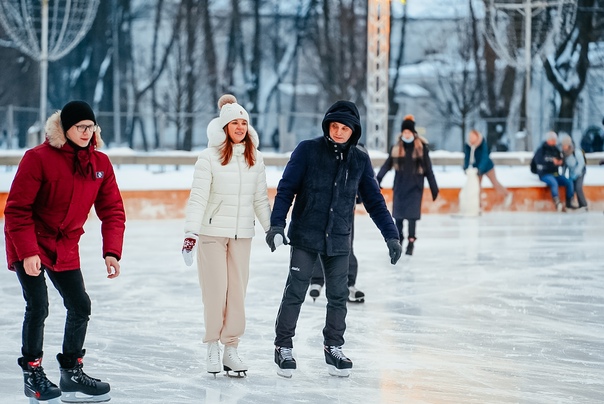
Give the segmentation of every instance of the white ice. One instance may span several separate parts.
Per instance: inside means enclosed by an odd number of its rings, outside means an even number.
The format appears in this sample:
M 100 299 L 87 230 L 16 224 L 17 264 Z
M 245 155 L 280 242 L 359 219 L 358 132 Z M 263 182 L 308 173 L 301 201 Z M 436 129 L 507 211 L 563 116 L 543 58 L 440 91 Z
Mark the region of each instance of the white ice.
M 250 367 L 247 379 L 236 379 L 206 374 L 202 303 L 195 269 L 184 266 L 180 253 L 183 221 L 128 221 L 121 276 L 114 280 L 106 279 L 100 252 L 99 222 L 94 218 L 88 222 L 81 250 L 87 288 L 94 305 L 86 343 L 85 371 L 111 383 L 112 403 L 420 403 L 602 403 L 604 394 L 604 216 L 601 211 L 584 214 L 530 213 L 489 213 L 477 218 L 459 218 L 443 215 L 425 215 L 419 223 L 415 253 L 393 266 L 389 263 L 386 246 L 367 215 L 357 215 L 355 248 L 360 264 L 357 287 L 366 293 L 366 304 L 349 304 L 344 351 L 354 362 L 353 374 L 347 380 L 329 376 L 322 355 L 322 332 L 326 301 L 323 295 L 314 304 L 309 297 L 302 307 L 293 349 L 299 365 L 292 379 L 277 377 L 273 356 L 273 327 L 287 272 L 288 248 L 283 246 L 271 254 L 260 232 L 253 242 L 250 283 L 247 298 L 247 328 L 238 350 Z M 24 304 L 15 274 L 5 269 L 0 272 L 0 403 L 24 403 L 21 372 L 17 365 Z M 56 290 L 49 284 L 51 301 L 46 330 L 44 366 L 50 379 L 58 383 L 59 371 L 54 357 L 61 347 L 64 308 Z

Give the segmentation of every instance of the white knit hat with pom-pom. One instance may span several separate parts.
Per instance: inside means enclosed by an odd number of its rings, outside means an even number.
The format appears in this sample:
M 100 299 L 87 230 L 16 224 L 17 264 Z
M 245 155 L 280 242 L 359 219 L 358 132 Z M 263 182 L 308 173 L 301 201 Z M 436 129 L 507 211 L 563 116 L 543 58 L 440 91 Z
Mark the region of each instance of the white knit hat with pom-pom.
M 237 103 L 236 97 L 230 94 L 224 94 L 218 101 L 218 106 L 220 109 L 220 116 L 219 118 L 221 127 L 225 127 L 230 121 L 238 119 L 244 119 L 249 125 L 249 116 L 247 112 L 241 105 Z

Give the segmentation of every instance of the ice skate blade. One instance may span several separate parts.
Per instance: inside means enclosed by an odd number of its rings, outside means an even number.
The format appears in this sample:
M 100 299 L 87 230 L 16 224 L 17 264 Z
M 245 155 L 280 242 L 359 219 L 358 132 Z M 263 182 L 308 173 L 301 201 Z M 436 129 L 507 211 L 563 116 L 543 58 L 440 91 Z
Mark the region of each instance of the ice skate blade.
M 335 366 L 331 365 L 327 365 L 329 374 L 332 376 L 335 376 L 345 378 L 349 377 L 351 373 L 351 369 L 337 369 Z
M 79 392 L 63 392 L 61 397 L 61 401 L 65 403 L 90 403 L 107 402 L 111 400 L 109 393 L 107 393 L 100 395 L 89 395 Z
M 349 297 L 348 302 L 351 303 L 364 303 L 365 301 L 365 299 L 364 298 L 350 299 Z
M 293 369 L 283 369 L 279 368 L 277 371 L 277 374 L 282 377 L 290 379 L 293 375 Z
M 232 378 L 245 378 L 247 375 L 247 370 L 238 371 L 226 370 L 225 376 Z
M 54 404 L 61 404 L 59 397 L 54 398 L 46 400 L 38 400 L 32 397 L 29 397 L 29 404 L 37 404 L 41 403 Z

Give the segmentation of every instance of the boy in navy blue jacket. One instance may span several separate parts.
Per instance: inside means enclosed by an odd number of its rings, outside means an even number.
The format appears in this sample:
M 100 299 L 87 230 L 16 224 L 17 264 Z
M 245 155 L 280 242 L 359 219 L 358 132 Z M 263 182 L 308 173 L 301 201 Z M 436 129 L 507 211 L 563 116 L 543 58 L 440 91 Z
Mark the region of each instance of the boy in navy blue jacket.
M 325 326 L 323 330 L 324 342 L 324 356 L 331 375 L 348 376 L 353 362 L 343 354 L 342 350 L 348 294 L 347 279 L 355 200 L 358 193 L 361 198 L 369 215 L 381 232 L 388 246 L 391 264 L 396 264 L 402 251 L 396 227 L 387 208 L 374 174 L 369 155 L 357 146 L 361 133 L 359 114 L 354 102 L 338 101 L 329 108 L 322 122 L 323 137 L 302 141 L 293 152 L 278 186 L 271 218 L 271 227 L 265 239 L 274 252 L 276 235 L 287 243 L 284 232 L 288 212 L 295 198 L 288 231 L 289 243 L 291 247 L 290 268 L 276 322 L 275 361 L 279 367 L 278 375 L 290 377 L 297 364 L 292 355 L 292 342 L 301 306 L 305 298 L 315 261 L 320 258 L 325 272 L 326 295 L 328 302 Z

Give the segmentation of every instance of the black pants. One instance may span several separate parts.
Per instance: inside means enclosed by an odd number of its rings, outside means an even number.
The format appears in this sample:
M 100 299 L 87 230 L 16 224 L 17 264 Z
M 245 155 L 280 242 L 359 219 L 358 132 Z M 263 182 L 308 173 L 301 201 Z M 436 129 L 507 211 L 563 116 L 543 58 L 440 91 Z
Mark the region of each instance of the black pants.
M 347 284 L 350 288 L 350 286 L 355 286 L 358 270 L 358 262 L 356 257 L 352 251 L 349 256 L 348 280 Z M 317 259 L 313 267 L 313 271 L 311 279 L 310 284 L 317 284 L 323 286 L 324 284 L 324 270 L 321 259 Z
M 351 249 L 349 257 L 348 278 L 347 286 L 355 286 L 357 277 L 358 269 L 358 262 L 353 250 L 354 230 L 354 226 L 352 227 L 351 244 Z M 313 284 L 324 285 L 324 269 L 321 260 L 317 258 L 314 265 L 311 279 L 310 283 Z
M 339 346 L 344 344 L 344 333 L 346 328 L 347 300 L 348 295 L 347 280 L 349 262 L 349 256 L 327 256 L 309 252 L 292 246 L 290 260 L 290 268 L 276 322 L 275 330 L 276 332 L 275 345 L 283 347 L 293 347 L 292 339 L 295 334 L 295 330 L 301 307 L 307 292 L 314 265 L 318 257 L 322 262 L 325 272 L 325 278 L 327 305 L 325 325 L 323 330 L 324 344 Z
M 416 224 L 417 220 L 413 219 L 406 219 L 408 222 L 408 238 L 411 239 L 416 239 Z M 399 232 L 399 238 L 401 242 L 402 243 L 404 239 L 403 228 L 403 220 L 406 220 L 404 219 L 395 219 L 395 222 Z
M 22 355 L 27 358 L 38 358 L 43 355 L 44 322 L 49 313 L 48 291 L 44 274 L 46 273 L 62 297 L 64 305 L 67 310 L 62 350 L 65 355 L 81 357 L 83 353 L 83 346 L 86 334 L 91 308 L 90 298 L 86 292 L 81 269 L 58 272 L 47 269 L 43 265 L 41 274 L 34 277 L 26 274 L 23 267 L 23 262 L 16 262 L 15 266 L 18 278 L 21 284 L 26 305 L 22 331 Z

